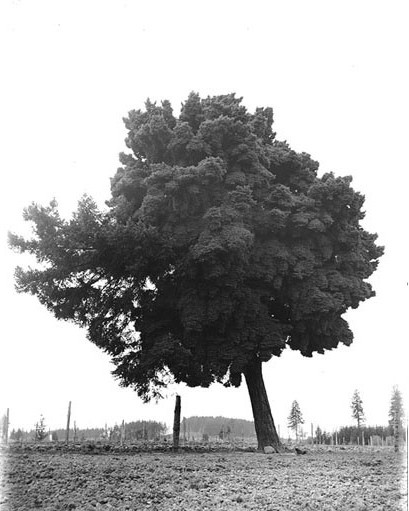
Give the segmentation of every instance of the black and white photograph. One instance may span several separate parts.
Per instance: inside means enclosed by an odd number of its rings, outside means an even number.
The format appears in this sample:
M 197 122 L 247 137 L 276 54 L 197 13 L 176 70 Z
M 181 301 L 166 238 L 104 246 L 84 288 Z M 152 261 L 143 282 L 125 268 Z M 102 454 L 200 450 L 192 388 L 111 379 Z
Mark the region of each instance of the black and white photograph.
M 407 511 L 409 245 L 406 225 L 408 220 L 409 8 L 406 1 L 242 0 L 4 0 L 0 6 L 0 166 L 2 183 L 0 293 L 1 308 L 0 405 L 0 511 L 302 511 Z

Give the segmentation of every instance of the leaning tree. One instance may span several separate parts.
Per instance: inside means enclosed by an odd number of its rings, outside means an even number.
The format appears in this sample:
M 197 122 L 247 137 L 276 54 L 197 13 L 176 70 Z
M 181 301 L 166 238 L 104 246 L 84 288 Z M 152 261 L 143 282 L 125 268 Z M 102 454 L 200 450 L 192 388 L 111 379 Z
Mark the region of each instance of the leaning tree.
M 158 396 L 170 381 L 205 387 L 216 381 L 228 386 L 239 386 L 244 376 L 250 396 L 259 448 L 269 445 L 280 448 L 262 376 L 262 365 L 288 347 L 308 357 L 352 342 L 353 336 L 342 314 L 375 294 L 366 280 L 376 268 L 383 249 L 375 244 L 376 236 L 361 228 L 364 197 L 351 188 L 351 177 L 335 177 L 331 172 L 318 177 L 318 163 L 307 154 L 294 152 L 287 143 L 275 139 L 272 108 L 259 108 L 251 115 L 234 94 L 203 98 L 191 92 L 177 119 L 168 100 L 158 104 L 147 101 L 144 110 L 131 111 L 126 119 L 128 153 L 120 155 L 121 166 L 111 181 L 111 197 L 104 212 L 88 197 L 83 197 L 69 222 L 60 217 L 55 201 L 46 207 L 32 204 L 25 211 L 25 219 L 33 223 L 34 235 L 32 240 L 10 234 L 10 244 L 17 250 L 35 255 L 39 264 L 33 268 L 15 270 L 17 291 L 33 293 L 58 319 L 71 320 L 87 329 L 89 339 L 110 355 L 116 367 L 113 373 L 123 386 L 132 386 L 145 401 Z

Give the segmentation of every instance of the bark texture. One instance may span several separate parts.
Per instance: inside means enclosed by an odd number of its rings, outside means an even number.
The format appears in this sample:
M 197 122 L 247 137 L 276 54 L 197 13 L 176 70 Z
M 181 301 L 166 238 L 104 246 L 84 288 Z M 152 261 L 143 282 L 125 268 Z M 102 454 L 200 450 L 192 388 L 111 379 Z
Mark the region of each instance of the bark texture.
M 283 448 L 276 430 L 269 403 L 262 375 L 261 361 L 257 359 L 249 365 L 244 373 L 249 393 L 253 414 L 259 450 L 263 450 L 267 446 L 272 446 L 277 452 L 281 452 Z
M 177 451 L 179 447 L 180 427 L 181 404 L 181 397 L 178 395 L 176 395 L 175 406 L 174 414 L 173 435 L 173 449 Z

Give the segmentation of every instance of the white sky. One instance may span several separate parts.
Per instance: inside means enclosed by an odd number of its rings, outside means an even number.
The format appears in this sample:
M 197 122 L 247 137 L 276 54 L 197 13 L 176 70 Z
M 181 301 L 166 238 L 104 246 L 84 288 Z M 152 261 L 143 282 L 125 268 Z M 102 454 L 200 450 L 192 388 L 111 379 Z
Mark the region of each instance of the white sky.
M 367 196 L 365 228 L 377 232 L 387 251 L 371 281 L 378 294 L 347 316 L 355 335 L 354 345 L 308 359 L 290 351 L 264 365 L 265 380 L 275 422 L 285 434 L 291 402 L 298 399 L 308 432 L 311 422 L 328 430 L 351 423 L 350 402 L 355 387 L 361 392 L 368 424 L 386 424 L 392 387 L 396 383 L 407 396 L 406 376 L 408 295 L 407 186 L 408 165 L 407 148 L 408 91 L 407 58 L 407 3 L 403 1 L 227 1 L 52 1 L 4 0 L 0 7 L 0 49 L 2 78 L 0 84 L 0 167 L 2 175 L 0 300 L 1 308 L 0 416 L 9 406 L 11 427 L 32 428 L 42 412 L 50 428 L 64 427 L 68 402 L 72 400 L 72 417 L 80 428 L 148 418 L 172 423 L 175 391 L 182 394 L 182 415 L 220 415 L 253 419 L 246 388 L 226 389 L 216 384 L 209 389 L 169 388 L 168 399 L 145 406 L 131 389 L 121 389 L 110 373 L 112 367 L 107 357 L 85 339 L 85 332 L 70 324 L 58 322 L 32 297 L 14 293 L 12 271 L 23 260 L 6 247 L 6 231 L 26 231 L 20 212 L 32 201 L 46 203 L 55 196 L 67 216 L 85 191 L 102 203 L 109 198 L 109 180 L 119 166 L 118 153 L 125 150 L 123 118 L 129 110 L 141 107 L 148 96 L 153 100 L 169 99 L 176 111 L 192 89 L 203 96 L 236 92 L 252 112 L 256 106 L 273 106 L 277 139 L 286 139 L 295 150 L 308 152 L 321 163 L 320 171 L 354 176 L 353 186 Z

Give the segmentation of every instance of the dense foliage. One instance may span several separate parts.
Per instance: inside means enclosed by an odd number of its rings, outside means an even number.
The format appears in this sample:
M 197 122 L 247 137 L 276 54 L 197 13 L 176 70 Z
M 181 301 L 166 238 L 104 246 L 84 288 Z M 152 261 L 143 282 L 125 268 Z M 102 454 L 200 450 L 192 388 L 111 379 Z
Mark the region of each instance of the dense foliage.
M 273 116 L 272 108 L 258 108 L 252 115 L 233 94 L 202 99 L 192 92 L 176 118 L 168 101 L 158 105 L 147 100 L 145 110 L 131 111 L 125 121 L 129 154 L 120 154 L 121 166 L 112 180 L 108 212 L 101 212 L 89 197 L 83 198 L 71 220 L 61 219 L 55 201 L 46 208 L 32 203 L 25 211 L 25 219 L 34 223 L 34 238 L 29 240 L 11 234 L 10 243 L 16 249 L 36 255 L 39 267 L 16 271 L 17 290 L 34 294 L 58 319 L 71 320 L 88 329 L 89 339 L 110 355 L 116 365 L 115 374 L 124 386 L 133 386 L 145 400 L 158 395 L 170 378 L 194 386 L 207 386 L 216 381 L 238 387 L 243 373 L 253 360 L 265 362 L 288 347 L 306 356 L 352 343 L 352 334 L 342 314 L 375 294 L 366 280 L 376 268 L 382 249 L 375 244 L 376 236 L 361 228 L 364 197 L 351 188 L 351 177 L 336 177 L 330 172 L 318 178 L 318 163 L 307 154 L 294 152 L 286 142 L 277 141 L 272 130 Z

